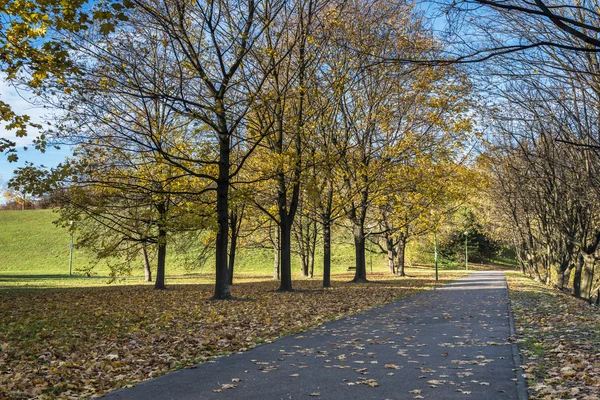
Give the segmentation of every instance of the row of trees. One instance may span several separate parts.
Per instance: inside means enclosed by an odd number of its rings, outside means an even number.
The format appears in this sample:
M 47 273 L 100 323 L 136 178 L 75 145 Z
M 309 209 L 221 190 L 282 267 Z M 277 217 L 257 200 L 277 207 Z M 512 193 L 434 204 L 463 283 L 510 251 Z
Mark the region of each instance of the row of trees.
M 199 257 L 213 245 L 216 262 L 215 299 L 228 298 L 234 270 L 236 246 L 239 236 L 272 237 L 278 252 L 280 290 L 292 290 L 291 258 L 292 242 L 295 238 L 307 273 L 313 268 L 317 231 L 323 234 L 324 287 L 330 286 L 331 225 L 343 225 L 353 232 L 356 255 L 356 282 L 366 281 L 365 242 L 370 239 L 389 253 L 390 271 L 403 274 L 403 255 L 407 240 L 434 228 L 468 193 L 476 174 L 464 165 L 472 134 L 470 82 L 458 67 L 426 66 L 381 61 L 390 58 L 433 58 L 443 50 L 410 2 L 369 0 L 183 1 L 137 1 L 124 9 L 116 5 L 121 21 L 115 26 L 99 22 L 86 31 L 66 33 L 61 40 L 69 45 L 75 72 L 44 80 L 37 93 L 60 111 L 45 139 L 50 143 L 74 146 L 76 156 L 50 171 L 29 165 L 20 169 L 12 185 L 26 190 L 51 191 L 62 194 L 63 222 L 77 219 L 84 241 L 102 257 L 119 255 L 121 260 L 148 259 L 151 250 L 157 254 L 156 288 L 163 288 L 167 245 L 174 237 L 186 237 L 197 245 Z
M 501 13 L 501 23 L 506 29 L 518 27 L 520 35 L 529 42 L 562 43 L 562 47 L 542 47 L 526 53 L 511 55 L 509 60 L 500 58 L 493 64 L 488 65 L 486 82 L 495 101 L 495 108 L 489 108 L 490 124 L 496 134 L 491 149 L 500 156 L 491 161 L 490 168 L 494 177 L 492 194 L 496 208 L 498 221 L 503 221 L 506 236 L 514 245 L 523 270 L 540 281 L 570 289 L 575 296 L 591 299 L 598 289 L 598 274 L 596 270 L 600 240 L 599 177 L 600 155 L 598 122 L 600 117 L 600 103 L 599 58 L 593 47 L 597 38 L 597 29 L 587 28 L 599 25 L 598 15 L 590 12 L 593 2 L 584 2 L 573 9 L 553 8 L 560 17 L 555 23 L 566 22 L 576 29 L 575 33 L 558 30 L 548 30 L 545 20 L 538 15 L 520 19 L 515 13 Z M 583 35 L 576 33 L 583 28 Z

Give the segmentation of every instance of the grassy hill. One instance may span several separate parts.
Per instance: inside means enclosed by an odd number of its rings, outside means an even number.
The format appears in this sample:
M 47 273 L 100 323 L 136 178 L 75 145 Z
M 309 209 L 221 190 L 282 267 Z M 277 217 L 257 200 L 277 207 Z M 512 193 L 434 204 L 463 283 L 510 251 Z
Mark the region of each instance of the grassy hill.
M 39 286 L 74 285 L 105 284 L 110 271 L 106 263 L 102 262 L 94 267 L 91 275 L 104 277 L 100 280 L 83 278 L 85 269 L 94 261 L 93 255 L 83 249 L 75 248 L 73 256 L 73 272 L 76 278 L 69 278 L 69 248 L 70 238 L 68 230 L 57 226 L 52 222 L 57 218 L 53 210 L 27 210 L 25 211 L 0 211 L 0 286 L 29 285 Z M 236 264 L 236 277 L 271 277 L 273 268 L 273 251 L 268 248 L 241 248 L 238 253 Z M 203 265 L 196 265 L 192 268 L 184 262 L 185 255 L 176 254 L 171 247 L 167 263 L 167 275 L 171 277 L 170 281 L 174 282 L 174 277 L 192 279 L 211 280 L 214 270 L 213 259 L 209 258 Z M 350 238 L 342 232 L 338 232 L 333 248 L 332 263 L 332 274 L 346 273 L 348 266 L 354 265 L 354 250 Z M 387 269 L 384 255 L 374 255 L 373 260 L 373 271 L 385 272 Z M 133 268 L 133 277 L 127 280 L 133 283 L 139 283 L 143 275 L 141 263 Z M 292 265 L 294 277 L 298 278 L 301 274 L 300 259 L 294 256 Z M 319 275 L 322 270 L 320 244 L 318 244 L 315 273 Z M 370 259 L 367 255 L 367 265 L 370 266 Z
M 55 226 L 52 222 L 56 217 L 51 210 L 29 210 L 25 211 L 0 211 L 0 275 L 24 275 L 69 274 L 69 248 L 70 238 L 67 230 Z M 74 255 L 74 264 L 88 263 L 92 259 L 88 254 L 76 251 Z

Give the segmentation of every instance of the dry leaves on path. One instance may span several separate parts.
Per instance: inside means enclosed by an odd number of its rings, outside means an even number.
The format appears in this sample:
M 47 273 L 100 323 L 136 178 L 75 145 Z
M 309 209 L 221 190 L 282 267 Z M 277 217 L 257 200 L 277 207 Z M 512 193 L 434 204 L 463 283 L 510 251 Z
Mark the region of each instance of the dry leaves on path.
M 260 343 L 272 341 L 278 337 L 317 326 L 329 320 L 360 312 L 411 293 L 433 283 L 426 279 L 395 279 L 385 275 L 373 275 L 371 279 L 380 281 L 367 284 L 334 283 L 334 289 L 322 290 L 318 281 L 299 281 L 295 283 L 296 293 L 279 293 L 272 290 L 277 286 L 273 281 L 237 284 L 232 289 L 232 294 L 239 299 L 230 301 L 209 301 L 213 289 L 211 285 L 176 285 L 165 291 L 154 291 L 151 287 L 143 286 L 50 290 L 6 291 L 0 295 L 0 399 L 89 397 L 151 378 L 179 368 L 188 367 L 216 356 L 249 349 Z
M 575 399 L 600 400 L 600 316 L 598 308 L 575 298 L 517 274 L 507 274 L 508 279 L 512 309 L 515 316 L 518 339 L 531 399 Z

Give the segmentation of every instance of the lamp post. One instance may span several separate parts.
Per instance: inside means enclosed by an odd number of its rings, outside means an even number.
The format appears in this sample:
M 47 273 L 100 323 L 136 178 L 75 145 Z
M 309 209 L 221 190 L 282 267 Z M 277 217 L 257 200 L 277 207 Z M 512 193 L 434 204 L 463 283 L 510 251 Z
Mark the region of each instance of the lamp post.
M 73 231 L 74 224 L 74 221 L 71 220 L 69 223 L 70 227 L 70 246 L 69 265 L 69 274 L 71 277 L 72 273 L 73 255 L 74 242 L 73 244 L 74 229 Z
M 468 231 L 466 231 L 464 232 L 465 238 L 465 270 L 468 271 Z

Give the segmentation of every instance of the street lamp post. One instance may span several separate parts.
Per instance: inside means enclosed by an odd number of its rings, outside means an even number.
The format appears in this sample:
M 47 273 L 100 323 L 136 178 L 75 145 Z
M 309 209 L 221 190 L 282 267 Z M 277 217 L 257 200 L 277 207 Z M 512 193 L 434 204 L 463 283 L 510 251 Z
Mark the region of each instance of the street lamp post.
M 72 275 L 73 255 L 74 242 L 73 240 L 74 232 L 73 227 L 75 222 L 71 220 L 69 224 L 70 224 L 70 234 L 71 232 L 70 239 L 70 246 L 69 265 L 69 273 L 70 277 Z
M 465 238 L 465 270 L 468 271 L 468 231 L 466 231 L 464 232 Z

